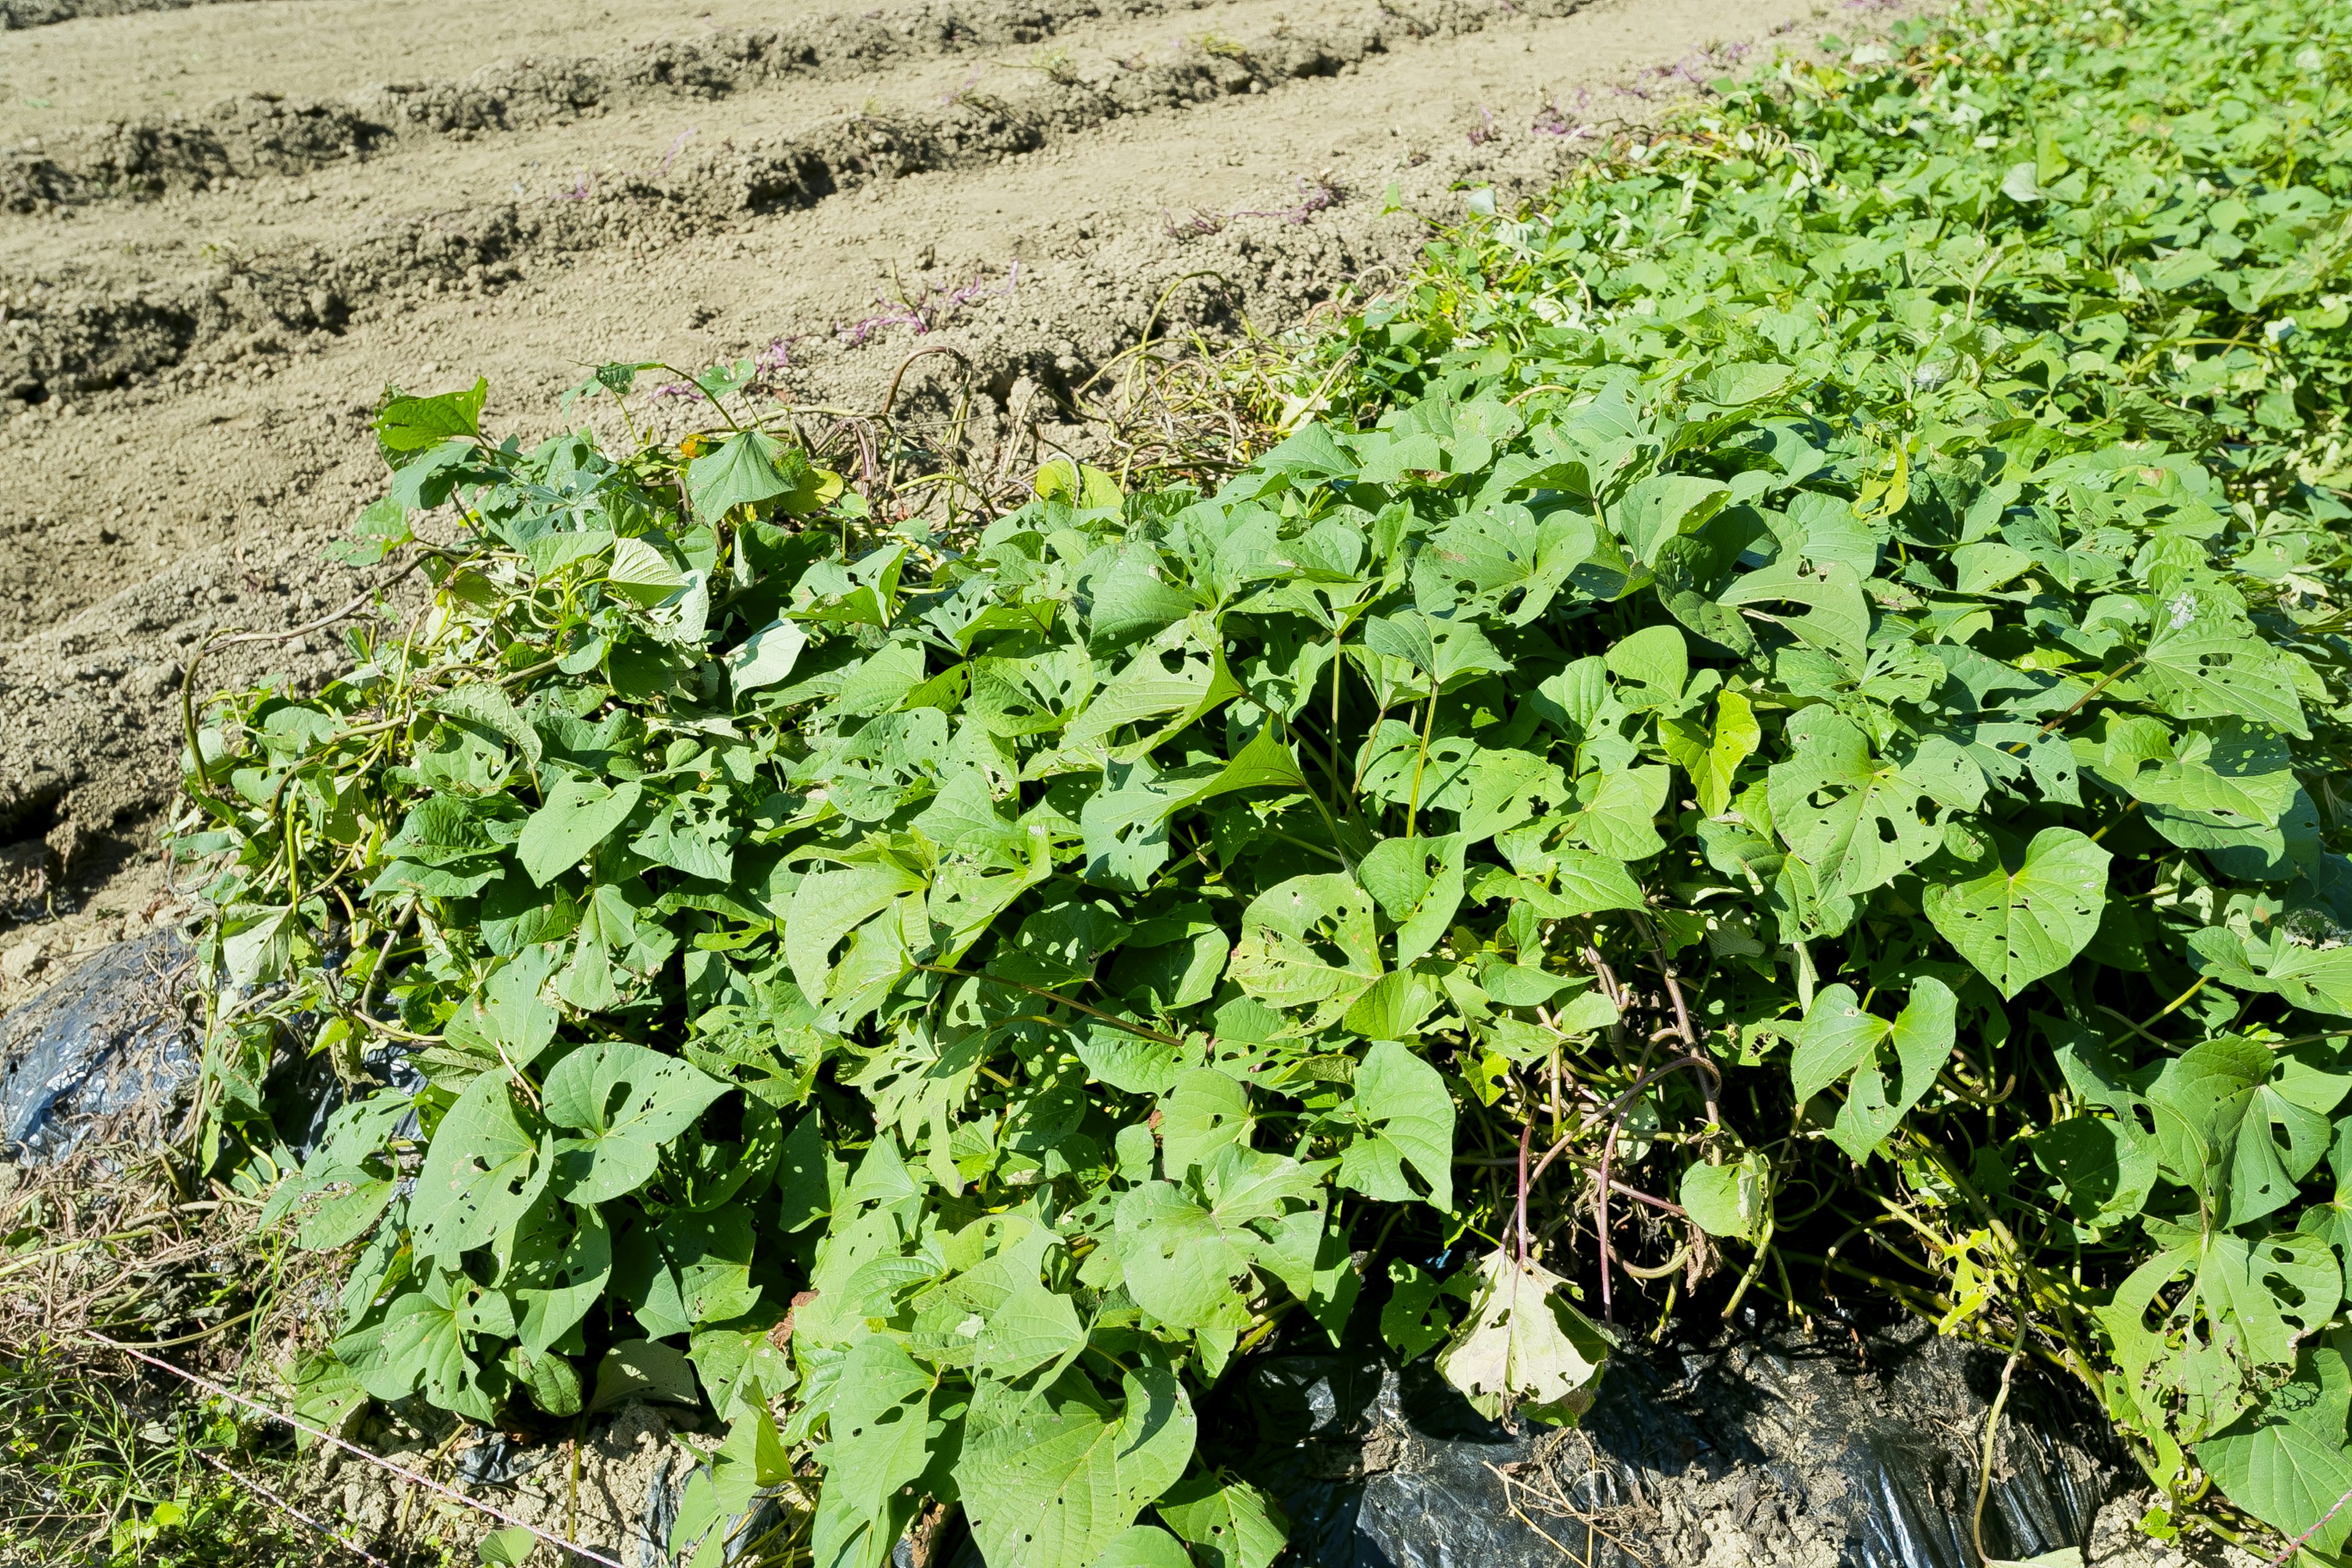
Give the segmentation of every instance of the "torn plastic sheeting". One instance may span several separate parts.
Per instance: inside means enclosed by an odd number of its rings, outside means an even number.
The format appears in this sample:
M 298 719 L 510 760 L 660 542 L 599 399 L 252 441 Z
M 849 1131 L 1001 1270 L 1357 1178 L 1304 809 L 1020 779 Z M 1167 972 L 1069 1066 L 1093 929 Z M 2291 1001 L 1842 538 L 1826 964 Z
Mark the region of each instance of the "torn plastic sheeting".
M 1482 1417 L 1423 1361 L 1400 1370 L 1374 1353 L 1272 1357 L 1250 1366 L 1239 1394 L 1243 1415 L 1256 1435 L 1256 1451 L 1236 1468 L 1276 1494 L 1290 1520 L 1291 1559 L 1307 1568 L 1558 1568 L 1561 1545 L 1514 1513 L 1510 1472 L 1533 1462 L 1555 1429 L 1528 1423 L 1516 1431 Z
M 1375 1353 L 1272 1357 L 1242 1370 L 1229 1430 L 1251 1434 L 1236 1467 L 1276 1493 L 1290 1516 L 1293 1561 L 1317 1568 L 1527 1568 L 1569 1561 L 1623 1568 L 1713 1557 L 1760 1565 L 1837 1561 L 1863 1568 L 1976 1568 L 1969 1535 L 1978 1444 L 2001 1357 L 1936 1337 L 1914 1324 L 1873 1338 L 1866 1358 L 1793 1334 L 1652 1358 L 1621 1352 L 1580 1428 L 1486 1423 L 1423 1363 L 1399 1372 Z M 2084 1546 L 2114 1470 L 2106 1426 L 2072 1391 L 2024 1374 L 2011 1400 L 1984 1523 L 1985 1545 L 1997 1560 Z
M 1975 1568 L 1979 1562 L 1969 1541 L 1976 1483 L 1975 1464 L 1910 1432 L 1889 1432 L 1882 1427 L 1864 1435 L 1854 1445 L 1869 1488 L 1853 1544 L 1857 1568 Z M 2002 1453 L 2011 1468 L 2005 1476 L 1997 1469 L 1983 1520 L 1986 1548 L 1998 1560 L 2026 1560 L 2069 1546 L 2084 1546 L 2101 1500 L 2095 1487 L 2074 1467 L 2049 1434 L 2023 1422 L 2004 1418 Z
M 0 1154 L 28 1163 L 54 1163 L 72 1151 L 101 1121 L 143 1112 L 139 1130 L 152 1139 L 165 1136 L 169 1108 L 195 1071 L 195 1055 L 176 999 L 176 973 L 185 966 L 190 950 L 177 932 L 165 929 L 121 942 L 95 956 L 0 1023 Z

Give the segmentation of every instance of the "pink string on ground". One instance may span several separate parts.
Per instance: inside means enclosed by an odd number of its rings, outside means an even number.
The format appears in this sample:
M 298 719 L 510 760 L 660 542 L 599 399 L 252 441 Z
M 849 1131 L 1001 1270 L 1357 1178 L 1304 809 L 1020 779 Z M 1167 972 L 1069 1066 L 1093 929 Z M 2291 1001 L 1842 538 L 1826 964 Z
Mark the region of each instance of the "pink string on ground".
M 82 1331 L 90 1341 L 174 1375 L 207 1392 L 338 1447 L 408 1481 L 526 1531 L 536 1538 L 605 1568 L 626 1568 L 621 1562 L 548 1531 L 396 1464 L 318 1427 L 278 1412 L 205 1378 L 130 1346 L 88 1331 Z
M 196 1456 L 236 1483 L 253 1492 L 307 1527 L 331 1541 L 374 1568 L 391 1568 L 388 1564 L 321 1522 L 303 1512 L 256 1479 L 244 1475 L 205 1451 L 197 1449 Z

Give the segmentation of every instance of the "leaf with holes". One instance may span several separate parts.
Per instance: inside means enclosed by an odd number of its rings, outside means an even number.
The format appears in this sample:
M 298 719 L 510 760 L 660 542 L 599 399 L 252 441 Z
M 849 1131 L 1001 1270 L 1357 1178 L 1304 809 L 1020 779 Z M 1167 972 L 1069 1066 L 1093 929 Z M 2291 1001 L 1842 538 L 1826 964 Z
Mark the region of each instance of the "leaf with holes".
M 636 1190 L 654 1176 L 664 1147 L 678 1137 L 727 1087 L 685 1061 L 622 1041 L 579 1047 L 562 1058 L 548 1076 L 543 1101 L 549 1121 L 583 1134 L 557 1142 L 557 1165 L 566 1184 L 563 1194 L 574 1205 L 597 1205 Z
M 2037 833 L 2013 873 L 1997 863 L 1982 875 L 1966 882 L 1932 884 L 1925 892 L 1925 910 L 1938 931 L 2007 997 L 2015 997 L 2025 985 L 2070 963 L 2096 933 L 2105 902 L 2110 853 L 2076 829 L 2053 826 Z
M 1572 1417 L 1589 1405 L 1610 1349 L 1608 1339 L 1568 1300 L 1568 1282 L 1532 1262 L 1521 1263 L 1505 1247 L 1486 1256 L 1478 1266 L 1479 1289 L 1469 1311 L 1437 1362 L 1438 1372 L 1476 1408 L 1493 1418 L 1518 1405 Z
M 967 1440 L 955 1473 L 977 1543 L 984 1559 L 1032 1568 L 1090 1568 L 1133 1523 L 1138 1514 L 1178 1479 L 1192 1452 L 1195 1421 L 1189 1399 L 1172 1372 L 1147 1365 L 1121 1375 L 1122 1402 L 1115 1408 L 1076 1400 L 1023 1415 Z
M 467 1085 L 436 1127 L 409 1203 L 409 1223 L 419 1257 L 454 1261 L 463 1253 L 506 1235 L 527 1214 L 549 1183 L 554 1161 L 553 1139 L 534 1127 L 540 1119 L 519 1101 L 518 1086 L 502 1073 L 483 1073 Z

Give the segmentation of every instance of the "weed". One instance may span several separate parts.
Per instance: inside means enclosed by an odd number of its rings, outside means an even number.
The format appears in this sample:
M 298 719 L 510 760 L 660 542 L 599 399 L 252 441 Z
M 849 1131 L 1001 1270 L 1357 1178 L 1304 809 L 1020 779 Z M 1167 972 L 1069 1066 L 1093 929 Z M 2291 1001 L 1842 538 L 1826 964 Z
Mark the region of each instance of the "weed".
M 1162 216 L 1162 228 L 1169 237 L 1178 239 L 1203 237 L 1221 232 L 1228 221 L 1225 216 L 1202 209 L 1196 209 L 1180 216 L 1163 208 Z
M 1041 47 L 1031 58 L 1027 67 L 1042 73 L 1051 81 L 1063 85 L 1071 85 L 1078 79 L 1079 73 L 1076 60 L 1066 47 Z
M 1271 217 L 1292 226 L 1304 225 L 1317 213 L 1329 209 L 1344 200 L 1345 191 L 1327 173 L 1310 179 L 1302 177 L 1297 180 L 1301 199 L 1296 205 L 1281 209 L 1237 211 L 1229 216 L 1234 218 L 1250 217 Z

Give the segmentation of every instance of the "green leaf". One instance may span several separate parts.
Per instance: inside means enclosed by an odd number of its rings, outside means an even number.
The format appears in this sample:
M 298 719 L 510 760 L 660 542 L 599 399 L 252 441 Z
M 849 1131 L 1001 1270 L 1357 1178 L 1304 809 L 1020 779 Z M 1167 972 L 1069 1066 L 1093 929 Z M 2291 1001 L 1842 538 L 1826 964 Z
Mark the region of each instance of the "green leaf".
M 1090 1568 L 1133 1523 L 1138 1514 L 1178 1479 L 1192 1452 L 1196 1423 L 1188 1399 L 1172 1372 L 1148 1365 L 1122 1374 L 1123 1405 L 1115 1414 L 1076 1401 L 1014 1419 L 968 1439 L 955 1475 L 981 1553 L 987 1561 L 1040 1568 Z
M 2184 591 L 2177 604 L 2161 611 L 2158 629 L 2142 657 L 2165 710 L 2179 718 L 2252 719 L 2298 738 L 2308 734 L 2292 673 L 2280 654 L 2255 638 L 2237 634 L 2194 611 L 2194 591 Z
M 601 1301 L 611 1276 L 613 1258 L 611 1234 L 602 1215 L 596 1210 L 541 1202 L 517 1228 L 511 1264 L 497 1282 L 513 1297 L 520 1310 L 518 1339 L 528 1352 L 548 1353 Z
M 2324 1325 L 2339 1301 L 2343 1273 L 2331 1249 L 2317 1237 L 2289 1232 L 2251 1241 L 2217 1228 L 2179 1226 L 2150 1217 L 2145 1225 L 2158 1250 L 2117 1287 L 2112 1304 L 2093 1310 L 2108 1333 L 2119 1371 L 2116 1382 L 2137 1403 L 2155 1410 L 2179 1405 L 2167 1424 L 2183 1443 L 2197 1441 L 2228 1425 L 2250 1405 L 2261 1377 L 2294 1361 L 2297 1342 Z M 2189 1288 L 2167 1295 L 2184 1278 Z
M 785 919 L 783 951 L 801 990 L 812 998 L 828 997 L 834 950 L 854 929 L 898 901 L 904 895 L 921 892 L 924 884 L 919 876 L 892 862 L 877 862 L 811 874 L 803 879 L 794 891 Z
M 1762 1156 L 1751 1151 L 1734 1163 L 1717 1165 L 1695 1163 L 1685 1169 L 1679 1186 L 1678 1200 L 1694 1223 L 1712 1237 L 1752 1240 L 1758 1237 L 1766 1215 L 1762 1187 L 1769 1169 Z
M 2086 1226 L 2104 1227 L 2125 1223 L 2139 1215 L 2158 1175 L 2155 1150 L 2146 1137 L 2111 1119 L 2080 1115 L 2057 1122 L 2033 1137 L 2030 1146 L 2036 1163 L 2065 1187 L 2069 1208 Z
M 483 1073 L 468 1083 L 436 1127 L 410 1200 L 409 1221 L 418 1255 L 454 1261 L 460 1255 L 509 1231 L 530 1208 L 549 1182 L 552 1163 L 552 1142 L 527 1127 L 513 1081 L 503 1073 Z
M 1177 1539 L 1157 1525 L 1139 1524 L 1129 1527 L 1112 1541 L 1102 1555 L 1095 1560 L 1094 1568 L 1196 1568 L 1190 1554 Z
M 2242 1419 L 2195 1447 L 2197 1458 L 2234 1502 L 2285 1537 L 2300 1540 L 2308 1532 L 2313 1552 L 2335 1554 L 2352 1538 L 2352 1509 L 2342 1507 L 2342 1499 L 2352 1490 L 2352 1442 L 2347 1435 L 2347 1408 L 2352 1408 L 2352 1371 L 2347 1371 L 2338 1331 L 2327 1344 L 2307 1347 L 2298 1356 L 2294 1377 L 2270 1389 Z
M 1383 914 L 1395 924 L 1395 963 L 1402 969 L 1432 951 L 1449 927 L 1463 898 L 1465 838 L 1456 835 L 1441 837 L 1382 839 L 1364 857 L 1357 870 L 1361 885 L 1374 895 Z
M 362 1380 L 372 1396 L 393 1401 L 419 1391 L 434 1405 L 485 1423 L 495 1419 L 506 1390 L 504 1373 L 495 1365 L 480 1365 L 468 1352 L 467 1338 L 479 1333 L 499 1333 L 512 1329 L 501 1297 L 472 1284 L 463 1277 L 442 1274 L 427 1279 L 421 1288 L 397 1297 L 384 1313 L 378 1364 L 362 1372 Z
M 1035 493 L 1043 500 L 1063 500 L 1074 506 L 1091 508 L 1117 508 L 1124 499 L 1115 476 L 1089 465 L 1076 464 L 1066 458 L 1055 458 L 1041 466 L 1032 482 Z
M 2068 965 L 2096 933 L 2105 902 L 2110 854 L 2075 829 L 2052 826 L 2037 833 L 2014 873 L 1997 865 L 1981 876 L 1965 882 L 1932 884 L 1925 890 L 1925 910 L 1938 932 L 2007 997 L 2014 998 L 2028 984 Z
M 609 590 L 645 609 L 666 604 L 688 585 L 688 580 L 661 552 L 643 538 L 630 537 L 616 542 L 606 573 L 605 584 Z
M 598 1205 L 638 1189 L 655 1174 L 663 1149 L 683 1132 L 728 1088 L 688 1062 L 620 1041 L 578 1047 L 561 1060 L 547 1078 L 542 1103 L 549 1121 L 585 1134 L 557 1142 L 557 1166 L 569 1186 L 560 1190 L 575 1205 Z
M 785 679 L 791 673 L 808 639 L 799 623 L 780 619 L 769 622 L 725 657 L 731 688 L 739 695 L 760 688 L 772 686 Z
M 799 472 L 788 473 L 782 460 L 788 449 L 778 440 L 759 430 L 742 430 L 730 436 L 712 449 L 689 460 L 686 485 L 696 515 L 714 524 L 737 506 L 751 505 L 786 496 L 798 499 L 805 487 L 806 500 L 813 502 L 814 487 L 804 462 L 794 461 Z
M 1633 482 L 1620 501 L 1613 521 L 1633 555 L 1645 563 L 1654 563 L 1664 544 L 1676 536 L 1696 531 L 1729 500 L 1730 487 L 1722 481 L 1696 476 L 1653 474 Z
M 1087 1342 L 1087 1334 L 1072 1300 L 1031 1279 L 990 1310 L 973 1345 L 973 1368 L 1005 1379 L 1017 1378 L 1047 1363 L 1072 1354 Z
M 1442 689 L 1470 676 L 1507 670 L 1511 667 L 1475 624 L 1438 621 L 1416 609 L 1371 618 L 1364 624 L 1364 644 L 1374 652 L 1402 659 Z
M 642 786 L 633 780 L 613 788 L 587 780 L 568 778 L 559 781 L 545 797 L 545 803 L 526 821 L 517 840 L 517 856 L 526 872 L 541 887 L 579 864 L 625 820 L 639 798 Z
M 479 413 L 487 397 L 487 380 L 478 378 L 470 389 L 431 396 L 393 396 L 378 411 L 373 422 L 378 439 L 388 452 L 415 453 L 454 437 L 479 437 Z
M 1252 1125 L 1246 1088 L 1226 1074 L 1212 1068 L 1187 1068 L 1178 1074 L 1160 1105 L 1159 1124 L 1164 1166 L 1171 1176 L 1178 1176 L 1231 1144 L 1247 1145 Z
M 1723 605 L 1740 608 L 1767 604 L 1791 604 L 1803 607 L 1802 615 L 1749 609 L 1748 614 L 1779 625 L 1807 645 L 1853 668 L 1863 665 L 1870 627 L 1870 611 L 1854 568 L 1843 562 L 1811 563 L 1785 558 L 1761 568 L 1740 574 L 1717 596 Z
M 1702 816 L 1718 817 L 1729 807 L 1739 765 L 1758 750 L 1763 737 L 1748 698 L 1737 692 L 1725 691 L 1717 695 L 1716 720 L 1711 732 L 1685 721 L 1661 720 L 1660 735 L 1671 760 L 1690 776 Z
M 1110 652 L 1180 621 L 1197 607 L 1192 596 L 1169 584 L 1157 550 L 1138 541 L 1123 547 L 1108 568 L 1095 576 L 1089 626 L 1089 642 L 1097 653 Z
M 493 731 L 513 744 L 535 773 L 543 755 L 542 742 L 536 730 L 523 719 L 502 689 L 488 681 L 467 681 L 437 695 L 427 706 L 431 710 L 469 721 Z
M 1442 1302 L 1448 1282 L 1441 1280 L 1419 1267 L 1401 1259 L 1392 1259 L 1387 1267 L 1392 1291 L 1381 1312 L 1379 1326 L 1382 1340 L 1397 1352 L 1402 1361 L 1409 1363 L 1451 1337 L 1454 1318 Z
M 1438 1372 L 1484 1414 L 1495 1418 L 1517 1405 L 1573 1416 L 1589 1405 L 1610 1348 L 1606 1337 L 1568 1300 L 1567 1282 L 1534 1263 L 1519 1263 L 1503 1247 L 1480 1261 L 1478 1294 L 1447 1349 L 1437 1358 Z
M 872 1335 L 861 1341 L 842 1365 L 829 1415 L 829 1440 L 817 1454 L 827 1475 L 814 1533 L 816 1563 L 878 1564 L 886 1561 L 902 1515 L 912 1510 L 898 1507 L 900 1489 L 922 1475 L 929 1464 L 929 1440 L 937 1429 L 929 1418 L 929 1398 L 935 1382 L 890 1335 Z
M 1258 895 L 1246 909 L 1229 967 L 1230 977 L 1252 995 L 1275 1008 L 1314 1007 L 1318 1016 L 1337 1016 L 1381 974 L 1372 898 L 1352 879 L 1341 873 L 1295 877 Z
M 1691 645 L 1674 626 L 1644 626 L 1641 630 L 1612 643 L 1601 657 L 1601 665 L 1618 678 L 1618 700 L 1636 710 L 1674 702 L 1691 676 Z
M 1787 733 L 1794 747 L 1792 758 L 1768 770 L 1769 797 L 1773 825 L 1793 856 L 1810 868 L 1822 891 L 1852 898 L 1883 886 L 1943 847 L 1931 802 L 1923 819 L 1920 807 L 1927 794 L 1893 764 L 1872 757 L 1866 737 L 1855 724 L 1824 708 L 1815 707 L 1790 720 Z
M 1196 1568 L 1268 1568 L 1287 1543 L 1287 1523 L 1278 1505 L 1265 1492 L 1244 1480 L 1205 1475 L 1186 1479 L 1170 1489 L 1160 1500 L 1157 1511 L 1169 1529 L 1197 1550 Z
M 1260 788 L 1303 790 L 1308 785 L 1289 746 L 1276 737 L 1270 725 L 1262 729 L 1206 783 L 1186 788 L 1169 797 L 1161 816 L 1165 816 L 1235 791 Z
M 632 1400 L 694 1405 L 698 1399 L 696 1377 L 687 1354 L 671 1346 L 644 1339 L 615 1343 L 600 1363 L 594 1394 L 588 1406 L 591 1414 L 614 1408 Z
M 1570 830 L 1589 847 L 1610 861 L 1645 859 L 1665 847 L 1654 821 L 1665 804 L 1671 778 L 1667 768 L 1652 765 L 1614 769 L 1601 774 L 1585 808 L 1575 816 Z
M 1376 1142 L 1387 1143 L 1429 1184 L 1428 1203 L 1444 1214 L 1453 1209 L 1452 1165 L 1456 1110 L 1443 1076 L 1430 1064 L 1394 1040 L 1381 1039 L 1371 1044 L 1356 1073 L 1352 1109 L 1369 1129 L 1377 1129 Z M 1344 1159 L 1340 1174 L 1343 1184 L 1353 1185 Z M 1364 1146 L 1361 1140 L 1349 1152 Z
M 478 1563 L 487 1565 L 517 1565 L 527 1562 L 538 1543 L 538 1538 L 530 1529 L 520 1526 L 511 1526 L 488 1531 L 480 1541 L 478 1551 Z
M 1807 1016 L 1790 1065 L 1793 1095 L 1801 1103 L 1843 1078 L 1848 1081 L 1847 1094 L 1830 1135 L 1857 1163 L 1879 1149 L 1904 1116 L 1919 1101 L 1950 1057 L 1956 1038 L 1957 999 L 1946 984 L 1929 975 L 1914 980 L 1906 1005 L 1892 1024 L 1864 1010 L 1853 988 L 1841 984 L 1821 991 Z M 1897 1086 L 1888 1093 L 1885 1050 L 1893 1047 Z
M 1116 1245 L 1127 1287 L 1139 1306 L 1180 1329 L 1235 1331 L 1250 1322 L 1251 1270 L 1262 1267 L 1280 1278 L 1286 1267 L 1281 1225 L 1294 1202 L 1305 1205 L 1320 1192 L 1321 1173 L 1286 1158 L 1227 1144 L 1210 1158 L 1197 1183 L 1144 1181 L 1119 1196 L 1116 1208 Z

